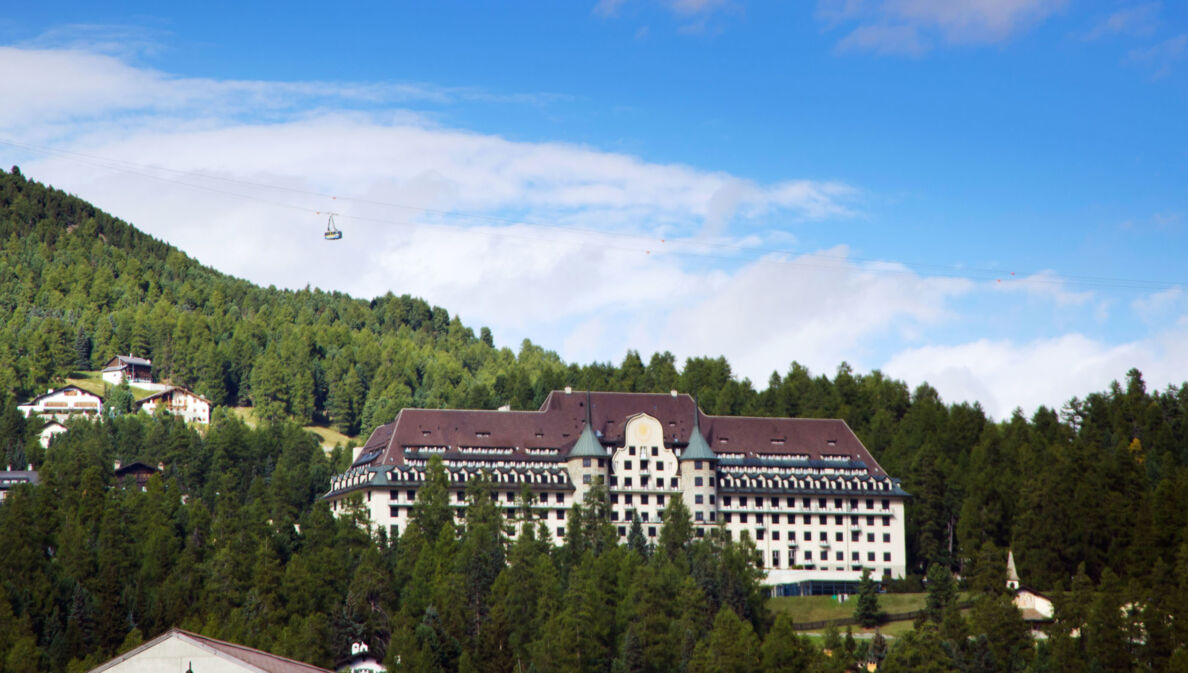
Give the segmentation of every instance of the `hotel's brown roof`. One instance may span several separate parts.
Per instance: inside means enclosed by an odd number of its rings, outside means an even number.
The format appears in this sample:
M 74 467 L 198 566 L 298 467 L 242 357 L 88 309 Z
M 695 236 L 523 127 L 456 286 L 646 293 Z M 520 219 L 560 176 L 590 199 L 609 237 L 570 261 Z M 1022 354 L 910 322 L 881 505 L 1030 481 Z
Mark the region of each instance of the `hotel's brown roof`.
M 886 474 L 843 420 L 720 416 L 703 415 L 688 394 L 590 392 L 592 426 L 604 446 L 622 446 L 626 421 L 641 412 L 658 419 L 664 430 L 664 445 L 685 447 L 692 433 L 694 412 L 700 414 L 700 427 L 707 444 L 721 458 L 756 458 L 795 455 L 817 460 L 825 456 L 845 456 L 864 463 L 873 477 Z M 539 454 L 528 449 L 556 449 L 562 459 L 576 442 L 586 421 L 586 393 L 555 391 L 549 394 L 539 411 L 444 410 L 404 408 L 393 422 L 376 428 L 364 446 L 357 464 L 399 465 L 404 463 L 404 450 L 423 447 L 455 451 L 467 448 L 514 449 L 502 459 L 540 460 Z

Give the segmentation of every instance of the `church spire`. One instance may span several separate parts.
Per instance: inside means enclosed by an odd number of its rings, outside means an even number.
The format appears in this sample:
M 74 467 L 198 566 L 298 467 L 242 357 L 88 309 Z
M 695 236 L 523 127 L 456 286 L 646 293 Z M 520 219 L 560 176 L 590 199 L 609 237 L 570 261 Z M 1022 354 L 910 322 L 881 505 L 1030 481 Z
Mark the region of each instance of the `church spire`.
M 681 461 L 696 460 L 716 461 L 717 457 L 709 446 L 701 432 L 699 423 L 700 411 L 697 401 L 694 398 L 694 424 L 687 445 L 680 458 Z

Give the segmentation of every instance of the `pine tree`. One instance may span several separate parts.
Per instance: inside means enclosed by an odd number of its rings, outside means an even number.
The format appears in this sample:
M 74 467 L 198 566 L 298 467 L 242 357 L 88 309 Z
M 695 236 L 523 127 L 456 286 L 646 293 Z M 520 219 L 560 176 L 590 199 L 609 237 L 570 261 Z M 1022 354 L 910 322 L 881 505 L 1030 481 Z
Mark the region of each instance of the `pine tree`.
M 885 613 L 879 608 L 878 586 L 872 578 L 869 568 L 864 568 L 859 582 L 858 593 L 854 616 L 863 627 L 872 628 L 880 624 L 885 619 Z

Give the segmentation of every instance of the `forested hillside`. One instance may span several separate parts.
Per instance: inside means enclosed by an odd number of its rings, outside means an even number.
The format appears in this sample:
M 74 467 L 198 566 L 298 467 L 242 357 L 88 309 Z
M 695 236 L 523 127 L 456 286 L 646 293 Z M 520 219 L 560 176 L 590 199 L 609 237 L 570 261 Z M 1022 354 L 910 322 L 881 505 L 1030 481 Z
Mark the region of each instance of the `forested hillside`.
M 665 555 L 607 547 L 597 503 L 575 515 L 568 547 L 554 552 L 482 527 L 484 498 L 476 493 L 465 536 L 458 537 L 430 501 L 420 504 L 421 520 L 397 543 L 373 547 L 350 523 L 335 522 L 317 498 L 345 454 L 326 457 L 296 423 L 331 422 L 350 434 L 364 433 L 405 406 L 535 408 L 550 390 L 562 388 L 693 393 L 708 413 L 845 418 L 878 460 L 913 496 L 908 509 L 909 588 L 933 565 L 976 577 L 1012 547 L 1024 582 L 1044 591 L 1077 587 L 1083 598 L 1103 581 L 1111 601 L 1143 601 L 1160 639 L 1120 646 L 1126 656 L 1164 663 L 1188 636 L 1188 386 L 1148 392 L 1138 371 L 1118 372 L 1122 382 L 1062 406 L 992 423 L 977 405 L 945 403 L 927 384 L 911 390 L 902 382 L 840 366 L 831 378 L 792 363 L 776 363 L 764 389 L 734 378 L 724 358 L 692 358 L 680 369 L 671 354 L 627 354 L 621 363 L 570 364 L 526 341 L 516 353 L 419 299 L 391 294 L 368 301 L 336 293 L 266 289 L 216 272 L 76 198 L 25 179 L 16 169 L 0 177 L 0 437 L 6 463 L 40 468 L 43 485 L 17 488 L 0 513 L 0 670 L 21 670 L 26 657 L 55 672 L 176 624 L 254 645 L 281 643 L 283 652 L 329 664 L 346 636 L 394 630 L 428 649 L 403 653 L 431 670 L 523 670 L 529 660 L 540 670 L 671 670 L 639 661 L 694 661 L 699 644 L 723 621 L 720 643 L 764 637 L 772 623 L 750 593 L 747 547 L 723 541 L 690 542 L 677 530 Z M 15 402 L 115 354 L 151 357 L 157 375 L 192 387 L 221 405 L 252 405 L 262 425 L 256 430 L 220 413 L 205 436 L 171 419 L 127 416 L 73 426 L 45 456 L 36 442 L 37 423 L 15 413 Z M 165 462 L 166 472 L 144 493 L 113 488 L 112 461 Z M 1080 671 L 1093 638 L 1057 655 Z M 1090 612 L 1082 600 L 1060 624 L 1080 629 Z M 661 643 L 642 660 L 640 637 Z M 513 650 L 492 651 L 491 634 L 504 639 Z M 446 605 L 446 594 L 468 596 L 464 605 Z M 920 647 L 942 647 L 924 630 Z M 529 599 L 512 587 L 541 586 Z M 723 604 L 742 622 L 715 614 Z M 657 612 L 632 612 L 649 599 Z M 659 599 L 676 593 L 692 604 Z

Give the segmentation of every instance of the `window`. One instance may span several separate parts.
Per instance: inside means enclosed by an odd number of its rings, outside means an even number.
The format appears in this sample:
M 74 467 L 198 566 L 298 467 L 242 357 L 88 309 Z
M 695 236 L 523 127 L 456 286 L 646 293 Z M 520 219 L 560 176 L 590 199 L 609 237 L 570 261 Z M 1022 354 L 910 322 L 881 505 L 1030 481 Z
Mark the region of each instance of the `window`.
M 850 500 L 850 509 L 853 510 L 857 510 L 858 508 L 858 499 L 855 498 Z
M 636 447 L 634 446 L 630 446 L 629 449 L 629 455 L 633 456 L 636 455 Z
M 625 477 L 624 480 L 624 484 L 625 488 L 631 488 L 632 486 L 632 478 L 630 477 Z
M 883 561 L 888 563 L 891 562 L 891 553 L 889 552 L 884 552 L 883 557 Z
M 397 490 L 392 490 L 389 494 L 390 500 L 395 501 L 399 500 L 399 491 Z
M 796 539 L 796 531 L 789 531 L 788 534 L 788 540 L 791 541 L 795 541 Z
M 855 515 L 850 517 L 850 523 L 855 526 L 859 525 L 859 517 Z
M 779 567 L 780 561 L 780 554 L 778 550 L 772 552 L 772 567 Z
M 867 542 L 872 543 L 876 540 L 873 533 L 867 533 Z
M 888 518 L 884 518 L 883 521 L 883 526 L 888 527 L 886 526 L 890 526 L 890 519 Z
M 592 459 L 588 457 L 584 457 L 582 463 L 583 467 L 591 467 L 591 465 Z
M 618 504 L 618 494 L 611 493 L 610 497 L 612 504 Z
M 507 492 L 506 495 L 506 501 L 509 502 L 514 502 L 515 500 L 515 493 L 513 492 Z
M 583 484 L 590 484 L 591 482 L 591 476 L 590 474 L 586 474 L 584 475 L 583 476 Z
M 694 466 L 696 470 L 701 470 L 702 468 L 702 461 L 698 460 L 695 460 L 695 464 Z
M 395 518 L 399 516 L 399 506 L 390 506 L 390 517 Z
M 628 460 L 624 462 L 624 469 L 628 471 L 632 470 L 632 461 Z
M 710 494 L 709 499 L 710 504 L 716 504 L 716 497 L 714 494 Z
M 704 520 L 704 516 L 702 511 L 697 511 L 695 514 L 695 521 L 702 521 Z
M 670 487 L 676 489 L 674 488 L 678 488 L 678 478 L 673 476 L 670 480 Z
M 811 561 L 813 558 L 813 554 L 811 550 L 805 550 L 804 555 L 804 560 L 807 561 Z
M 773 530 L 772 533 L 772 539 L 778 541 L 780 538 L 780 531 L 778 530 Z
M 416 494 L 416 490 L 408 490 L 406 493 L 407 501 L 411 502 L 415 500 Z
M 464 502 L 465 500 L 465 495 L 463 491 L 458 491 L 456 494 L 456 500 L 459 502 Z
M 740 516 L 740 522 L 743 523 L 747 523 L 748 517 L 747 513 L 740 513 L 739 518 Z
M 625 504 L 629 505 L 633 504 L 633 495 L 631 494 L 625 494 L 624 496 L 624 500 Z
M 819 534 L 819 540 L 822 541 L 828 541 L 828 535 L 827 531 L 820 531 Z
M 605 466 L 604 459 L 600 458 L 598 459 L 597 460 L 597 465 L 599 468 L 603 468 Z
M 867 515 L 866 520 L 867 525 L 874 525 L 874 517 L 872 516 L 868 516 Z
M 840 510 L 843 506 L 842 502 L 843 503 L 842 499 L 838 498 L 834 500 L 834 507 Z
M 835 541 L 840 542 L 844 541 L 843 540 L 843 534 L 840 530 L 835 533 Z
M 710 519 L 711 523 L 716 521 L 716 512 L 711 510 L 710 515 Z
M 890 509 L 890 501 L 887 499 L 883 499 L 881 502 L 882 510 L 886 510 Z
M 844 517 L 842 516 L 835 516 L 835 524 L 838 525 L 843 525 L 844 521 Z
M 664 463 L 661 461 L 657 461 L 656 464 L 656 470 L 661 472 L 664 468 Z
M 773 525 L 778 525 L 780 522 L 780 515 L 778 514 L 772 514 L 771 516 Z
M 836 551 L 838 552 L 835 552 L 835 560 L 838 561 L 843 561 L 844 559 L 844 552 L 840 551 Z M 841 570 L 841 567 L 836 569 Z
M 565 520 L 566 516 L 564 510 L 557 509 L 559 510 L 555 510 L 555 519 L 560 520 Z
M 695 478 L 695 486 L 699 487 L 703 486 L 703 477 L 699 476 L 698 476 L 696 477 Z
M 890 543 L 891 541 L 891 537 L 889 533 L 884 533 L 883 536 L 883 542 L 886 543 Z
M 874 500 L 872 499 L 867 499 L 866 502 L 866 509 L 874 509 Z
M 556 534 L 559 536 L 564 536 L 564 528 L 562 527 L 557 527 L 556 530 Z
M 851 542 L 858 542 L 860 538 L 860 533 L 857 531 L 852 531 L 851 534 Z
M 709 485 L 711 486 L 715 486 L 715 478 L 711 476 L 709 479 Z
M 561 505 L 564 501 L 564 495 L 561 493 L 556 493 L 555 501 Z
M 765 536 L 765 529 L 760 528 L 755 530 L 755 534 L 756 540 L 764 540 Z
M 703 504 L 704 499 L 702 494 L 696 494 L 695 497 L 695 504 Z
M 802 502 L 803 508 L 807 509 L 811 508 L 811 499 L 806 497 L 802 499 Z
M 873 552 L 868 552 L 867 555 L 867 561 L 870 562 L 874 562 L 875 560 L 875 553 Z
M 610 486 L 617 486 L 618 484 L 618 480 L 617 476 L 610 476 Z
M 656 527 L 654 526 L 649 526 L 648 529 L 648 536 L 651 537 L 656 537 Z
M 651 454 L 653 457 L 658 456 L 658 447 L 653 446 L 651 450 Z
M 723 496 L 723 505 L 726 506 L 731 506 L 732 502 L 732 497 L 730 496 Z
M 792 514 L 788 515 L 788 523 L 793 526 L 796 522 L 796 515 Z
M 620 537 L 622 537 L 626 536 L 626 527 L 622 526 L 618 526 L 618 533 Z
M 618 521 L 619 519 L 619 515 L 618 510 L 612 510 L 611 513 L 611 521 Z
M 640 500 L 641 504 L 646 505 L 648 504 L 649 498 L 647 494 L 642 494 Z
M 642 520 L 645 522 L 649 521 L 649 513 L 645 511 L 645 512 L 642 513 Z
M 851 560 L 854 562 L 859 562 L 860 560 L 859 552 L 855 551 L 851 553 Z
M 649 483 L 650 477 L 649 475 L 642 475 L 641 478 L 641 487 L 647 488 L 645 487 L 647 487 Z
M 795 506 L 795 498 L 793 497 L 788 497 L 787 500 L 787 507 L 790 508 L 794 508 Z
M 389 539 L 394 540 L 399 537 L 399 526 L 395 524 L 391 524 L 389 527 Z
M 732 520 L 732 516 L 730 512 L 725 512 L 724 515 L 724 519 L 726 523 L 730 523 Z
M 820 509 L 825 509 L 827 506 L 827 502 L 826 498 L 819 498 L 818 501 L 818 505 Z
M 665 504 L 665 500 L 663 495 L 656 495 L 656 504 L 662 506 Z
M 640 469 L 644 471 L 648 470 L 649 461 L 645 460 L 641 460 L 640 463 Z

